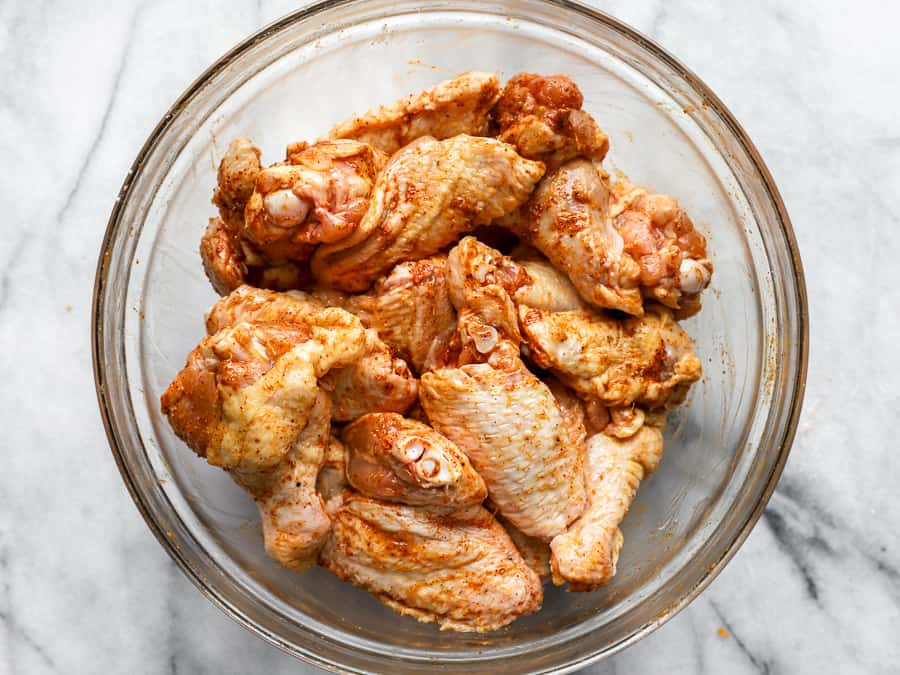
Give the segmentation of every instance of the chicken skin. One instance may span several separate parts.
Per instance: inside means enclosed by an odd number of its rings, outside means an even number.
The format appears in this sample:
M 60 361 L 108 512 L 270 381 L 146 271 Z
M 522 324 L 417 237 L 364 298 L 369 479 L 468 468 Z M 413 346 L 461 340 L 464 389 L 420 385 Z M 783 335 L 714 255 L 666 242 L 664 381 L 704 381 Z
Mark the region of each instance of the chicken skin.
M 312 258 L 312 272 L 320 282 L 347 292 L 365 291 L 376 278 L 403 261 L 416 260 L 430 256 L 451 243 L 461 234 L 515 210 L 526 200 L 543 173 L 543 164 L 521 158 L 511 146 L 492 139 L 461 135 L 442 141 L 426 136 L 406 146 L 394 155 L 377 180 L 368 209 L 355 233 L 339 243 L 320 246 Z
M 621 441 L 600 432 L 588 439 L 586 470 L 589 500 L 585 513 L 564 532 L 551 541 L 551 563 L 553 582 L 558 585 L 568 582 L 570 591 L 591 591 L 603 586 L 614 576 L 619 553 L 624 539 L 619 527 L 629 508 L 641 481 L 655 470 L 661 458 L 663 447 L 663 435 L 660 427 L 645 425 L 632 437 Z
M 347 422 L 374 411 L 405 413 L 418 399 L 417 382 L 403 359 L 395 358 L 387 345 L 381 341 L 376 330 L 367 329 L 365 353 L 354 366 L 333 371 L 320 381 L 322 388 L 330 392 L 334 403 L 333 418 L 336 422 Z
M 712 273 L 712 264 L 707 257 L 706 240 L 696 229 L 685 211 L 675 199 L 667 195 L 652 194 L 625 181 L 619 181 L 613 185 L 610 212 L 614 226 L 623 239 L 624 249 L 640 266 L 640 282 L 643 294 L 675 310 L 676 318 L 685 318 L 700 311 L 700 293 L 708 286 Z
M 352 363 L 363 353 L 365 336 L 359 319 L 336 307 L 311 314 L 304 322 L 276 323 L 239 322 L 203 339 L 161 398 L 161 407 L 176 434 L 211 465 L 223 467 L 254 497 L 260 509 L 267 551 L 286 567 L 301 568 L 310 564 L 330 524 L 322 502 L 314 488 L 328 438 L 330 418 L 330 398 L 317 387 L 318 380 L 332 369 Z
M 318 289 L 312 294 L 327 305 L 341 307 L 357 315 L 367 327 L 377 330 L 379 337 L 390 347 L 394 354 L 408 363 L 414 372 L 421 373 L 433 366 L 445 348 L 456 325 L 456 313 L 450 300 L 446 275 L 447 257 L 441 254 L 420 260 L 400 263 L 387 275 L 378 279 L 366 294 L 352 295 L 327 289 Z
M 218 217 L 209 219 L 208 225 L 201 239 L 200 246 L 201 260 L 207 277 L 216 292 L 221 295 L 225 295 L 245 283 L 248 276 L 248 270 L 244 260 L 244 254 L 237 237 L 227 226 L 222 218 Z
M 423 622 L 437 622 L 442 629 L 483 632 L 499 629 L 520 616 L 538 611 L 543 599 L 541 583 L 537 576 L 525 563 L 501 525 L 481 505 L 452 510 L 435 507 L 416 507 L 384 502 L 352 494 L 335 514 L 332 531 L 320 553 L 320 563 L 339 577 L 365 589 L 394 610 Z
M 639 286 L 640 268 L 626 251 L 621 234 L 614 228 L 608 213 L 609 191 L 605 176 L 589 160 L 575 159 L 563 165 L 542 179 L 528 205 L 516 216 L 505 219 L 501 222 L 529 244 L 540 251 L 556 267 L 564 272 L 584 299 L 596 307 L 620 310 L 639 317 L 643 312 L 641 292 Z
M 267 479 L 268 487 L 253 494 L 259 510 L 266 552 L 283 566 L 295 570 L 301 570 L 315 564 L 318 552 L 331 526 L 324 497 L 317 492 L 317 479 L 324 460 L 330 437 L 330 397 L 320 391 L 312 408 L 306 425 L 291 449 Z
M 488 135 L 488 114 L 500 94 L 499 80 L 494 74 L 473 71 L 463 73 L 428 90 L 407 96 L 392 104 L 373 109 L 361 116 L 354 116 L 334 126 L 326 137 L 333 139 L 342 138 L 353 139 L 367 143 L 390 155 L 419 138 L 429 136 L 441 140 L 461 134 L 476 136 Z
M 368 412 L 382 411 L 402 413 L 409 409 L 417 399 L 417 382 L 403 360 L 395 357 L 373 329 L 365 332 L 364 350 L 357 360 L 348 366 L 331 372 L 319 384 L 333 395 L 333 416 L 336 421 L 349 421 Z M 239 321 L 261 321 L 302 322 L 309 316 L 321 311 L 325 307 L 316 298 L 300 291 L 280 293 L 243 286 L 214 305 L 207 318 L 207 330 L 211 332 Z
M 475 472 L 466 456 L 450 441 L 427 425 L 392 413 L 372 413 L 361 417 L 344 429 L 342 438 L 348 451 L 347 478 L 350 484 L 364 495 L 386 501 L 394 501 L 410 505 L 463 506 L 482 503 L 488 494 L 482 477 Z
M 308 285 L 312 278 L 306 261 L 297 262 L 289 261 L 276 263 L 259 253 L 250 242 L 231 229 L 221 217 L 211 218 L 200 242 L 200 256 L 206 276 L 217 293 L 224 296 L 245 283 L 274 290 L 289 290 Z
M 562 532 L 567 524 L 579 516 L 586 504 L 582 470 L 583 455 L 573 443 L 557 402 L 546 385 L 528 370 L 518 356 L 518 348 L 503 338 L 485 343 L 482 337 L 485 326 L 467 312 L 460 317 L 461 340 L 476 342 L 472 353 L 485 361 L 434 370 L 423 375 L 420 381 L 420 400 L 433 427 L 449 438 L 464 451 L 487 485 L 490 497 L 502 515 L 526 535 L 548 539 Z
M 583 402 L 569 389 L 554 377 L 547 377 L 544 381 L 557 403 L 565 426 L 568 432 L 571 444 L 582 456 L 586 449 L 585 443 L 587 435 L 585 421 L 585 410 Z
M 543 76 L 531 73 L 519 73 L 508 81 L 491 113 L 494 128 L 500 140 L 515 145 L 522 156 L 544 162 L 549 171 L 576 157 L 584 157 L 598 163 L 602 161 L 609 147 L 608 139 L 591 116 L 582 109 L 583 97 L 577 85 L 565 75 Z

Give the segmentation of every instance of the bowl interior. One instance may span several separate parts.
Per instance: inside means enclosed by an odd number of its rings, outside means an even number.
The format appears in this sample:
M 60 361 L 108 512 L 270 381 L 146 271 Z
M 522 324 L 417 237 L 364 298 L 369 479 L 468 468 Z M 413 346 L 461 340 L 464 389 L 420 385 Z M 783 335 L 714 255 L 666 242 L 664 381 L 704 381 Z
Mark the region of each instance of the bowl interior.
M 133 486 L 156 525 L 172 543 L 173 553 L 217 601 L 281 646 L 327 663 L 362 670 L 390 653 L 414 670 L 437 658 L 471 672 L 502 659 L 509 664 L 529 653 L 529 670 L 574 663 L 620 645 L 679 606 L 723 558 L 763 499 L 783 450 L 771 441 L 785 421 L 778 407 L 789 353 L 784 325 L 791 298 L 790 280 L 781 279 L 781 224 L 752 160 L 723 121 L 716 103 L 688 85 L 682 72 L 610 23 L 551 6 L 523 9 L 516 3 L 436 3 L 427 11 L 410 11 L 402 2 L 341 5 L 278 25 L 208 76 L 180 107 L 147 157 L 118 219 L 106 289 L 107 385 L 123 402 L 112 424 L 124 427 L 118 444 Z M 222 471 L 208 466 L 175 438 L 159 410 L 159 397 L 203 334 L 203 315 L 216 298 L 203 274 L 197 249 L 200 235 L 215 208 L 209 203 L 218 162 L 230 139 L 241 134 L 254 138 L 266 163 L 281 160 L 288 141 L 313 140 L 336 121 L 470 69 L 494 70 L 504 78 L 522 70 L 569 74 L 582 88 L 586 106 L 612 140 L 607 170 L 680 199 L 709 242 L 716 271 L 701 314 L 685 323 L 706 371 L 684 407 L 670 414 L 664 459 L 657 473 L 644 482 L 623 527 L 625 539 L 617 576 L 608 587 L 590 594 L 569 594 L 548 586 L 543 611 L 494 634 L 474 635 L 447 633 L 395 614 L 366 594 L 318 569 L 297 575 L 280 568 L 264 555 L 255 505 Z

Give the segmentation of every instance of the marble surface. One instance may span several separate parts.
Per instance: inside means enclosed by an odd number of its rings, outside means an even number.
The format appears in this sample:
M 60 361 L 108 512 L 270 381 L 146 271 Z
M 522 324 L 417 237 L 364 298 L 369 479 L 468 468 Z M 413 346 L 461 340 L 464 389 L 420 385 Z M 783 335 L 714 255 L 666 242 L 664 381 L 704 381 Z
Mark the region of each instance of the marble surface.
M 187 581 L 152 538 L 119 479 L 96 410 L 90 366 L 88 321 L 96 252 L 115 194 L 134 155 L 166 107 L 203 68 L 241 38 L 296 6 L 284 0 L 119 2 L 8 0 L 0 4 L 0 213 L 4 214 L 0 244 L 0 420 L 6 469 L 0 472 L 0 673 L 281 673 L 318 672 L 275 650 L 229 620 Z M 808 391 L 800 429 L 787 469 L 766 513 L 736 558 L 702 596 L 659 631 L 622 654 L 589 669 L 588 673 L 727 673 L 900 672 L 900 543 L 899 464 L 895 453 L 900 322 L 895 307 L 900 279 L 900 154 L 898 5 L 871 0 L 852 3 L 813 0 L 711 3 L 699 0 L 615 0 L 597 4 L 657 39 L 705 79 L 745 125 L 775 176 L 792 216 L 806 268 L 811 308 L 811 356 Z

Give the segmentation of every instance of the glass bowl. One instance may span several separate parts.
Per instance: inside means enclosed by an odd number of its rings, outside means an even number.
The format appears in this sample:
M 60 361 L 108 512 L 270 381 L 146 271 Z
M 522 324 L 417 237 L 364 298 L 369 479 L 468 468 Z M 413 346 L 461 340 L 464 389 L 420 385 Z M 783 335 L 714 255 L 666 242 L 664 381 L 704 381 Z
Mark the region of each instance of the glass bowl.
M 128 174 L 112 212 L 98 264 L 93 311 L 93 353 L 98 398 L 115 459 L 138 508 L 165 549 L 203 593 L 237 621 L 285 651 L 322 666 L 348 672 L 543 672 L 573 669 L 621 649 L 660 626 L 700 592 L 737 550 L 762 512 L 786 461 L 799 413 L 806 373 L 807 309 L 800 261 L 788 218 L 774 183 L 753 145 L 723 104 L 697 77 L 654 43 L 618 21 L 569 1 L 400 2 L 393 0 L 323 2 L 277 21 L 233 49 L 192 84 L 153 131 Z M 663 461 L 657 473 L 645 481 L 623 526 L 626 542 L 613 583 L 592 594 L 570 594 L 548 586 L 543 610 L 489 635 L 452 633 L 396 615 L 367 594 L 317 568 L 299 575 L 280 568 L 264 554 L 255 506 L 221 470 L 207 466 L 175 438 L 159 411 L 159 397 L 203 333 L 203 314 L 216 298 L 201 269 L 197 241 L 213 209 L 210 200 L 218 160 L 231 137 L 248 134 L 262 148 L 264 162 L 280 159 L 287 141 L 315 138 L 337 120 L 471 69 L 492 70 L 505 78 L 521 70 L 569 74 L 583 89 L 585 105 L 612 139 L 607 168 L 680 199 L 710 242 L 715 274 L 701 314 L 685 323 L 706 369 L 685 407 L 671 414 Z

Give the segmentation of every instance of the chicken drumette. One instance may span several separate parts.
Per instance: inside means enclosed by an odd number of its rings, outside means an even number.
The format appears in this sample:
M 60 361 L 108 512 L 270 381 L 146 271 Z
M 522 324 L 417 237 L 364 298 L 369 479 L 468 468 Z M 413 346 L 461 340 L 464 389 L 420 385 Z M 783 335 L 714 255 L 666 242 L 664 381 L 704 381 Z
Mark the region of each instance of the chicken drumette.
M 688 215 L 676 200 L 670 196 L 655 194 L 624 181 L 619 181 L 612 186 L 610 213 L 614 226 L 622 238 L 625 252 L 636 261 L 640 269 L 640 283 L 644 295 L 673 309 L 677 318 L 685 318 L 698 312 L 700 308 L 700 293 L 708 286 L 712 273 L 712 265 L 707 256 L 705 237 L 697 231 Z
M 219 182 L 213 201 L 219 206 L 220 218 L 212 219 L 201 241 L 201 255 L 207 275 L 217 291 L 224 295 L 245 282 L 280 290 L 297 288 L 309 282 L 308 261 L 318 243 L 338 241 L 354 232 L 367 207 L 375 177 L 387 160 L 384 154 L 366 144 L 350 140 L 323 141 L 311 146 L 301 143 L 289 146 L 287 161 L 262 168 L 259 161 L 260 151 L 245 137 L 232 142 L 220 163 Z
M 565 75 L 543 76 L 531 73 L 519 73 L 508 81 L 491 113 L 493 125 L 501 140 L 513 144 L 524 157 L 543 161 L 550 170 L 575 157 L 585 157 L 599 163 L 605 156 L 609 146 L 608 139 L 591 116 L 582 109 L 583 97 L 577 85 Z
M 663 447 L 662 420 L 656 419 L 654 425 L 646 424 L 632 436 L 619 440 L 600 432 L 592 436 L 587 441 L 586 478 L 588 489 L 588 505 L 583 515 L 564 532 L 551 541 L 551 563 L 553 582 L 558 585 L 568 582 L 571 591 L 591 591 L 607 583 L 615 574 L 618 557 L 624 538 L 619 527 L 631 504 L 641 481 L 655 470 L 661 458 Z

